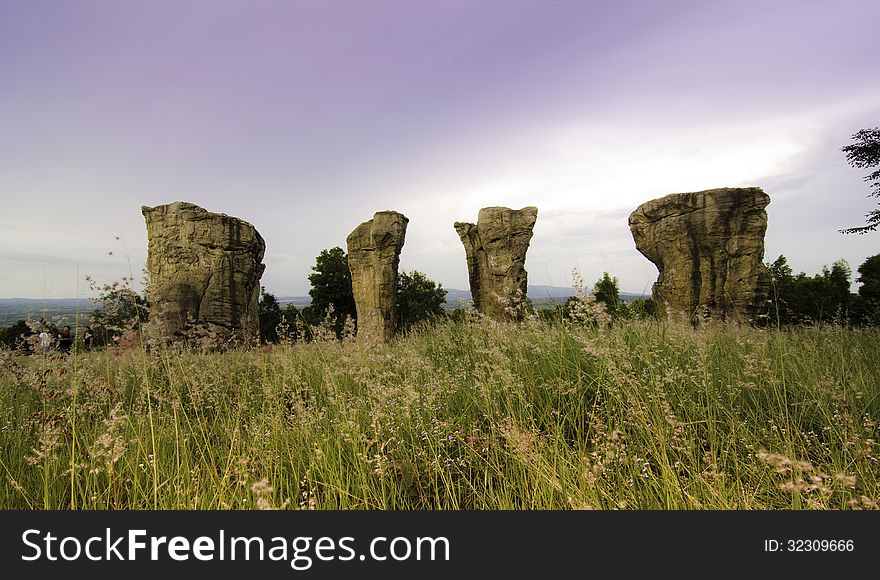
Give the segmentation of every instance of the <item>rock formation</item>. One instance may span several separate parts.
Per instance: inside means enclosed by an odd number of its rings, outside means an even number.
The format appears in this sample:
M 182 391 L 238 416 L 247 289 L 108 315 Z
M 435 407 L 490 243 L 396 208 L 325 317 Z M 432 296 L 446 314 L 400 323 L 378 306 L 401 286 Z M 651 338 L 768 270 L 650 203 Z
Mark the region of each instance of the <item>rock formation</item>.
M 466 253 L 470 285 L 474 306 L 477 310 L 493 318 L 500 319 L 518 318 L 521 314 L 521 306 L 527 295 L 527 274 L 524 264 L 537 216 L 537 208 L 530 206 L 519 210 L 502 207 L 488 207 L 480 210 L 477 225 L 458 221 L 453 225 L 464 246 Z
M 769 275 L 763 263 L 764 237 L 767 225 L 766 208 L 771 199 L 761 188 L 748 188 L 725 188 L 689 193 L 673 194 L 641 204 L 629 217 L 629 225 L 638 250 L 658 267 L 659 277 L 653 287 L 653 298 L 661 313 L 680 312 L 687 314 L 693 321 L 706 314 L 714 319 L 746 321 L 753 320 L 767 296 L 769 285 Z
M 149 336 L 166 340 L 197 337 L 209 346 L 218 346 L 231 342 L 252 342 L 259 339 L 258 303 L 260 288 L 259 282 L 265 267 L 262 263 L 266 243 L 254 227 L 241 219 L 211 212 L 187 202 L 176 202 L 171 204 L 142 208 L 148 235 L 148 257 L 150 320 L 147 329 Z
M 376 212 L 372 219 L 361 224 L 347 237 L 348 262 L 352 277 L 352 285 L 357 314 L 358 340 L 368 342 L 382 342 L 391 339 L 397 327 L 397 303 L 396 299 L 399 257 L 404 241 L 408 219 L 403 214 L 393 211 Z

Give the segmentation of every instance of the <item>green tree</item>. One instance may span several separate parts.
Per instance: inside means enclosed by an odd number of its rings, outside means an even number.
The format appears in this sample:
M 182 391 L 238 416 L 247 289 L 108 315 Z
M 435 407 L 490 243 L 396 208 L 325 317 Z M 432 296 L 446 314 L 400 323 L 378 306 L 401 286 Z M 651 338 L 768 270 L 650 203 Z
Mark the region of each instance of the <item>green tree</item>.
M 851 286 L 852 271 L 845 259 L 841 259 L 834 262 L 830 271 L 827 267 L 823 267 L 822 277 L 828 292 L 829 299 L 832 309 L 847 309 L 852 297 Z
M 332 305 L 334 322 L 334 326 L 337 336 L 341 336 L 346 317 L 356 320 L 356 310 L 352 287 L 351 274 L 346 253 L 338 246 L 333 248 L 322 250 L 316 259 L 316 264 L 312 267 L 313 273 L 307 276 L 312 286 L 309 292 L 312 301 L 310 305 L 303 310 L 303 316 L 309 324 L 316 325 L 324 318 L 326 312 Z
M 264 343 L 274 343 L 278 342 L 278 333 L 277 328 L 282 319 L 282 311 L 279 303 L 273 294 L 266 292 L 265 287 L 261 287 L 258 308 L 260 332 L 260 340 Z
M 123 334 L 126 330 L 138 330 L 141 324 L 147 321 L 149 317 L 148 302 L 139 294 L 129 287 L 120 287 L 115 284 L 106 288 L 95 302 L 100 305 L 91 314 L 95 335 L 99 344 L 107 344 Z
M 829 322 L 847 318 L 849 306 L 851 301 L 850 284 L 851 271 L 847 263 L 843 260 L 837 260 L 830 269 L 824 265 L 822 272 L 811 278 L 802 273 L 796 277 L 794 291 L 798 314 L 801 321 L 812 322 Z
M 618 281 L 617 277 L 611 277 L 608 272 L 604 272 L 603 277 L 596 282 L 593 289 L 593 293 L 597 302 L 605 304 L 606 310 L 613 318 L 623 314 L 623 304 L 620 299 Z
M 861 285 L 858 291 L 858 306 L 861 322 L 868 324 L 880 324 L 880 254 L 867 258 L 863 264 L 859 266 L 858 271 L 860 275 L 857 280 Z
M 794 299 L 795 278 L 791 268 L 787 262 L 787 258 L 781 254 L 772 264 L 767 264 L 770 277 L 770 291 L 768 315 L 768 320 L 773 324 L 778 325 L 792 323 L 794 315 L 794 305 L 789 303 Z
M 28 350 L 27 339 L 32 333 L 26 321 L 24 320 L 19 320 L 9 327 L 0 329 L 0 346 L 13 350 L 22 349 Z
M 279 326 L 279 341 L 287 340 L 294 341 L 301 339 L 301 330 L 307 329 L 301 329 L 303 318 L 302 314 L 293 303 L 287 303 L 281 311 L 282 320 Z
M 626 305 L 627 316 L 634 318 L 656 318 L 658 315 L 656 305 L 652 298 L 648 297 L 649 298 L 639 298 Z
M 860 296 L 866 299 L 880 300 L 880 254 L 867 258 L 863 264 L 859 266 L 857 270 L 860 275 L 857 280 L 861 285 L 858 292 Z
M 877 168 L 864 178 L 865 181 L 871 183 L 869 197 L 880 197 L 880 146 L 880 128 L 876 127 L 872 129 L 863 129 L 851 136 L 855 143 L 842 147 L 842 151 L 846 154 L 847 160 L 853 168 Z M 866 214 L 866 225 L 840 230 L 843 234 L 855 233 L 862 234 L 875 231 L 880 224 L 880 209 L 875 209 Z
M 404 331 L 423 321 L 445 316 L 444 306 L 447 292 L 442 286 L 422 273 L 415 270 L 409 273 L 401 272 L 398 277 L 397 294 L 397 300 L 399 319 L 399 328 Z
M 848 319 L 853 302 L 853 296 L 850 291 L 851 270 L 845 260 L 837 260 L 830 269 L 824 265 L 822 272 L 811 277 L 803 272 L 794 275 L 784 256 L 780 256 L 774 263 L 767 265 L 771 279 L 771 288 L 768 313 L 769 322 L 780 324 L 830 322 L 842 319 Z
M 282 307 L 274 295 L 266 291 L 262 286 L 259 304 L 260 338 L 263 343 L 274 343 L 297 340 L 299 336 L 297 324 L 300 314 L 294 304 L 290 303 Z

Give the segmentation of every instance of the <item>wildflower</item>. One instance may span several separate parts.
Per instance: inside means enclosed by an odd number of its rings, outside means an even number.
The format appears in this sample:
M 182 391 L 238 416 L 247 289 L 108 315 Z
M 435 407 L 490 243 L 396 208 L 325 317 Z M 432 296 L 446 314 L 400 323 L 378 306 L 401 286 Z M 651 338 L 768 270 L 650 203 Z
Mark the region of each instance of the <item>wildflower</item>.
M 122 403 L 117 403 L 110 412 L 110 417 L 104 420 L 106 431 L 100 436 L 95 441 L 90 449 L 90 455 L 92 459 L 104 464 L 95 468 L 90 472 L 97 475 L 103 468 L 108 473 L 114 495 L 114 501 L 119 501 L 116 492 L 116 481 L 114 477 L 115 464 L 120 460 L 126 449 L 125 439 L 122 434 L 122 428 L 128 417 L 122 411 Z
M 52 458 L 56 449 L 60 447 L 62 431 L 53 423 L 47 423 L 44 427 L 39 437 L 38 446 L 32 450 L 32 455 L 26 457 L 26 461 L 31 465 L 35 465 Z

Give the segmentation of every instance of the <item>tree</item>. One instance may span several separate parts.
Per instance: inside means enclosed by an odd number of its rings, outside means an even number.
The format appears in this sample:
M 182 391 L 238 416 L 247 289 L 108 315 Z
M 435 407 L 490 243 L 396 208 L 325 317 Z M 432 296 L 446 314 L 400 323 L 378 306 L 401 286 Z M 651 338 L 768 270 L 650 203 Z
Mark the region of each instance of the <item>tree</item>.
M 872 129 L 863 129 L 854 134 L 852 138 L 856 143 L 842 147 L 842 151 L 846 154 L 847 160 L 853 168 L 872 168 L 880 166 L 880 128 L 876 127 Z M 839 231 L 846 234 L 855 233 L 862 234 L 875 231 L 880 224 L 880 209 L 875 209 L 866 214 L 866 225 L 858 227 L 844 229 Z M 880 167 L 863 178 L 867 182 L 871 182 L 869 197 L 880 197 Z
M 260 340 L 265 343 L 274 343 L 295 340 L 299 337 L 297 326 L 297 320 L 299 313 L 294 304 L 290 303 L 282 307 L 274 295 L 265 291 L 265 287 L 261 287 L 259 306 Z
M 767 265 L 771 279 L 771 287 L 768 314 L 769 322 L 779 324 L 829 322 L 849 317 L 850 310 L 853 305 L 853 296 L 850 291 L 851 269 L 845 260 L 837 260 L 830 268 L 824 266 L 821 273 L 811 277 L 802 272 L 794 275 L 784 256 L 780 256 L 775 262 Z
M 422 273 L 415 270 L 409 273 L 401 272 L 398 277 L 397 298 L 400 329 L 404 331 L 421 322 L 442 316 L 446 313 L 443 308 L 446 301 L 447 291 L 439 284 L 428 278 Z
M 861 285 L 858 291 L 858 302 L 857 304 L 862 323 L 873 324 L 880 324 L 880 254 L 867 258 L 863 264 L 859 266 L 858 271 L 860 275 L 857 280 Z
M 793 321 L 794 305 L 789 303 L 795 298 L 794 290 L 795 280 L 793 272 L 784 255 L 780 255 L 772 264 L 767 264 L 770 277 L 770 292 L 768 318 L 771 323 L 786 324 Z
M 260 340 L 264 343 L 273 343 L 278 342 L 278 333 L 277 328 L 282 318 L 282 311 L 279 303 L 273 294 L 266 292 L 265 287 L 260 287 L 260 297 L 258 305 L 258 310 L 260 333 Z
M 613 318 L 622 313 L 622 303 L 619 297 L 619 292 L 618 279 L 610 276 L 608 272 L 604 272 L 603 277 L 596 282 L 593 289 L 593 293 L 597 302 L 601 302 L 605 304 L 606 310 Z
M 289 340 L 294 341 L 304 337 L 301 336 L 301 323 L 303 316 L 293 303 L 287 303 L 281 311 L 281 321 L 278 328 L 279 341 Z
M 90 315 L 95 328 L 95 335 L 99 343 L 106 344 L 118 337 L 128 330 L 139 330 L 141 323 L 148 321 L 149 314 L 147 301 L 131 288 L 114 284 L 106 288 L 99 298 L 94 301 L 100 305 Z
M 658 315 L 656 304 L 652 298 L 648 297 L 649 298 L 640 298 L 633 301 L 627 305 L 627 316 L 634 318 L 656 318 Z
M 841 259 L 834 262 L 830 271 L 827 267 L 823 267 L 822 276 L 826 286 L 832 307 L 845 309 L 849 305 L 852 295 L 851 290 L 850 292 L 852 272 L 846 260 Z
M 849 288 L 849 280 L 850 270 L 845 261 L 839 260 L 830 268 L 823 266 L 822 273 L 816 275 L 811 278 L 802 273 L 796 277 L 794 291 L 799 321 L 814 322 L 831 322 L 845 314 L 849 304 L 850 295 Z
M 10 327 L 0 329 L 0 346 L 12 350 L 22 349 L 29 350 L 27 338 L 33 333 L 25 320 L 19 320 Z
M 857 270 L 860 275 L 857 281 L 862 285 L 859 289 L 859 295 L 866 299 L 871 299 L 880 301 L 880 254 L 867 258 L 863 264 Z
M 347 316 L 356 321 L 356 310 L 352 287 L 351 274 L 346 253 L 338 246 L 333 248 L 322 250 L 316 259 L 316 263 L 312 268 L 314 273 L 307 276 L 312 287 L 309 293 L 312 300 L 311 305 L 303 309 L 303 315 L 309 324 L 316 325 L 322 321 L 328 309 L 332 306 L 334 322 L 334 329 L 337 335 L 341 337 Z

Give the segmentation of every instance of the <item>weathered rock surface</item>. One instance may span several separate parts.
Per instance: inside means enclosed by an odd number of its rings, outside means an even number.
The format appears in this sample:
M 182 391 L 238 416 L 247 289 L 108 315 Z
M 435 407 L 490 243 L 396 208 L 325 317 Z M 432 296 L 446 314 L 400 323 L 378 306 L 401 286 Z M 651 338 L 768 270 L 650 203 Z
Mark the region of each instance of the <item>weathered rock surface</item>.
M 359 341 L 370 342 L 381 342 L 389 340 L 394 334 L 398 323 L 396 294 L 397 288 L 399 256 L 403 246 L 408 220 L 403 214 L 393 211 L 384 211 L 375 213 L 373 218 L 359 225 L 347 238 L 348 262 L 352 277 L 352 285 L 357 314 L 357 336 Z
M 629 225 L 638 250 L 658 267 L 659 277 L 653 288 L 653 298 L 662 313 L 678 312 L 687 314 L 693 320 L 706 313 L 714 319 L 746 321 L 753 320 L 768 295 L 769 277 L 763 261 L 767 215 L 765 208 L 771 200 L 761 188 L 722 188 L 697 192 L 673 194 L 641 204 L 629 217 Z
M 171 204 L 142 208 L 148 235 L 148 257 L 150 321 L 147 327 L 149 336 L 166 340 L 184 339 L 185 329 L 196 333 L 209 346 L 218 346 L 230 342 L 253 342 L 259 339 L 258 303 L 260 288 L 259 281 L 265 268 L 262 262 L 265 250 L 265 241 L 252 225 L 238 218 L 210 212 L 191 203 L 176 202 Z
M 518 318 L 521 314 L 521 306 L 526 297 L 527 289 L 527 273 L 524 267 L 526 256 L 537 217 L 537 207 L 530 206 L 518 210 L 502 207 L 488 207 L 480 210 L 477 223 L 456 222 L 454 226 L 464 246 L 466 253 L 471 293 L 475 309 L 492 318 L 501 319 Z

